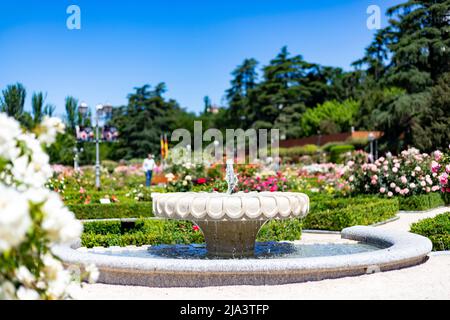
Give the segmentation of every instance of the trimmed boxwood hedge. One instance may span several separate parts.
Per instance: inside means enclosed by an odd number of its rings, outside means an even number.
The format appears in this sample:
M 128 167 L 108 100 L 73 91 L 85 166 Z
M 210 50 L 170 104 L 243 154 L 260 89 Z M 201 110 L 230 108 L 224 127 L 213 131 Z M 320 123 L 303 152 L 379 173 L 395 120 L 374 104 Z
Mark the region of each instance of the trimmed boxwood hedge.
M 128 218 L 151 217 L 153 216 L 152 209 L 152 202 L 136 202 L 132 203 L 122 203 L 102 204 L 98 203 L 84 204 L 78 204 L 66 205 L 75 215 L 77 219 L 97 219 L 120 218 Z
M 309 229 L 332 230 L 339 231 L 344 228 L 355 225 L 368 225 L 394 217 L 398 209 L 398 201 L 394 199 L 386 199 L 374 197 L 366 197 L 331 199 L 324 197 L 320 201 L 311 202 L 311 211 L 304 220 L 295 219 L 281 220 L 272 220 L 265 224 L 258 235 L 258 241 L 290 241 L 300 239 L 302 227 Z M 86 222 L 84 232 L 82 236 L 82 244 L 87 247 L 100 246 L 123 246 L 130 245 L 179 244 L 200 243 L 204 242 L 203 233 L 193 230 L 193 223 L 188 221 L 179 221 L 159 219 L 140 219 L 135 222 L 119 221 L 98 221 Z
M 355 198 L 343 198 L 320 201 L 316 203 L 311 202 L 311 206 L 310 211 L 303 221 L 303 229 L 325 230 L 340 231 L 345 228 L 356 225 L 368 225 L 387 220 L 395 216 L 399 209 L 399 204 L 397 199 L 386 199 L 374 197 L 359 197 Z
M 447 212 L 436 216 L 432 218 L 428 218 L 412 224 L 410 232 L 422 235 L 429 238 L 433 244 L 433 251 L 437 251 L 450 250 L 450 213 Z
M 166 244 L 179 244 L 202 243 L 204 242 L 203 234 L 199 231 L 194 230 L 192 222 L 186 221 L 154 219 L 140 219 L 135 222 L 111 221 L 98 221 L 86 222 L 84 225 L 84 232 L 81 239 L 82 245 L 90 248 L 96 246 L 105 246 L 149 245 Z M 289 220 L 274 220 L 267 223 L 263 226 L 258 236 L 258 241 L 267 241 L 298 240 L 301 236 L 301 221 L 297 219 Z
M 400 210 L 411 211 L 420 211 L 432 209 L 444 205 L 444 201 L 440 192 L 435 192 L 421 195 L 417 195 L 406 197 L 399 197 Z

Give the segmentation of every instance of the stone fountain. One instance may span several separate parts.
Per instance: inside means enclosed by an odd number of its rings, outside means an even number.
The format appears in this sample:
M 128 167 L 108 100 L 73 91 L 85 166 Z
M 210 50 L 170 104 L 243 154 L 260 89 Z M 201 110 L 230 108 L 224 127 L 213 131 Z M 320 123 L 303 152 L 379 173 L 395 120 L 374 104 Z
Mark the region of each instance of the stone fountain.
M 228 193 L 197 193 L 193 192 L 181 193 L 152 193 L 153 211 L 156 216 L 169 219 L 189 220 L 194 222 L 204 233 L 208 255 L 215 257 L 233 257 L 237 258 L 253 256 L 256 238 L 260 229 L 268 220 L 275 219 L 301 218 L 307 215 L 309 208 L 309 199 L 307 195 L 301 193 L 283 192 L 243 192 L 233 193 L 237 180 L 233 170 L 232 162 L 227 162 L 226 178 L 228 185 Z
M 161 287 L 180 287 L 234 285 L 271 285 L 352 276 L 407 267 L 425 262 L 432 247 L 430 240 L 421 236 L 405 232 L 397 232 L 366 226 L 355 226 L 341 230 L 341 238 L 354 242 L 346 244 L 332 243 L 324 246 L 307 244 L 297 242 L 286 245 L 293 251 L 276 254 L 263 259 L 254 254 L 255 249 L 261 248 L 261 242 L 255 246 L 256 235 L 265 222 L 272 219 L 300 218 L 305 216 L 309 209 L 309 197 L 300 193 L 278 192 L 267 192 L 233 193 L 236 181 L 231 162 L 227 164 L 227 181 L 229 185 L 228 193 L 179 193 L 153 194 L 153 211 L 156 216 L 172 219 L 190 220 L 199 226 L 205 235 L 207 260 L 198 253 L 192 258 L 178 250 L 177 245 L 169 246 L 170 256 L 164 255 L 166 249 L 162 248 L 162 255 L 158 253 L 158 246 L 144 246 L 140 248 L 97 248 L 89 249 L 81 247 L 79 242 L 66 246 L 57 246 L 52 249 L 67 265 L 82 265 L 95 264 L 100 270 L 99 282 L 113 284 L 154 286 Z M 196 246 L 190 244 L 189 249 L 203 251 Z M 283 243 L 275 242 L 273 248 L 279 247 Z

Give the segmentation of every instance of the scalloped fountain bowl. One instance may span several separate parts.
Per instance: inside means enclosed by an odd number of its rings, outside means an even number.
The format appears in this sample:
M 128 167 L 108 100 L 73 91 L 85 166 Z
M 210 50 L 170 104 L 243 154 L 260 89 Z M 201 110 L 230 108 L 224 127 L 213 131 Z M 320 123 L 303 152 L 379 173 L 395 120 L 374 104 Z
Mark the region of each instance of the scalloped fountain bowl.
M 255 251 L 255 244 L 257 235 L 260 229 L 268 220 L 277 219 L 301 218 L 306 216 L 309 210 L 309 197 L 303 193 L 281 192 L 256 192 L 227 194 L 219 193 L 201 193 L 190 192 L 186 193 L 152 193 L 153 211 L 156 216 L 170 219 L 191 220 L 199 227 L 204 234 L 208 255 L 216 257 L 231 257 L 236 258 L 253 256 Z

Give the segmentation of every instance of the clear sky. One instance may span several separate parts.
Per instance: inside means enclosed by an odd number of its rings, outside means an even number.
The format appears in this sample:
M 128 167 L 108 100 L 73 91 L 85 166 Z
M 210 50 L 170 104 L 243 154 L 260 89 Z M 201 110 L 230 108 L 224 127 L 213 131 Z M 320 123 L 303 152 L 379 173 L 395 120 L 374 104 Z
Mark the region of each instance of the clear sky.
M 380 6 L 382 11 L 382 27 L 388 23 L 384 15 L 386 8 L 403 1 L 395 0 L 223 0 L 130 0 L 124 1 L 90 0 L 26 1 L 1 1 L 0 10 L 0 89 L 11 83 L 20 82 L 26 87 L 28 93 L 26 109 L 30 109 L 30 98 L 33 91 L 47 91 L 47 101 L 57 105 L 57 114 L 63 114 L 65 96 L 72 95 L 91 105 L 107 102 L 118 105 L 127 103 L 126 96 L 137 86 L 165 82 L 168 88 L 167 97 L 175 98 L 181 105 L 191 111 L 200 111 L 203 107 L 203 97 L 208 94 L 214 103 L 221 104 L 224 91 L 229 87 L 230 73 L 245 58 L 255 57 L 263 66 L 277 54 L 282 46 L 286 45 L 292 54 L 301 54 L 308 61 L 350 69 L 350 64 L 363 55 L 365 47 L 370 43 L 374 31 L 366 27 L 367 7 L 374 4 Z M 67 6 L 77 4 L 81 10 L 81 30 L 68 30 L 66 26 Z

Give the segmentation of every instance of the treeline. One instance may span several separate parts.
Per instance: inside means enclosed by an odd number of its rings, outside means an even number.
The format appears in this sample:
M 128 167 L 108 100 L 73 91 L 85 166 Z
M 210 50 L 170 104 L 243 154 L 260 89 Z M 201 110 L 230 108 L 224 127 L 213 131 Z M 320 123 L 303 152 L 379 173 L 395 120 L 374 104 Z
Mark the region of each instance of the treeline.
M 211 100 L 205 96 L 204 111 L 197 115 L 182 109 L 175 100 L 164 98 L 166 88 L 163 82 L 153 87 L 146 85 L 136 88 L 128 97 L 127 105 L 114 108 L 111 124 L 117 127 L 121 136 L 117 143 L 102 146 L 103 158 L 118 159 L 142 158 L 150 151 L 158 155 L 160 135 L 181 127 L 193 131 L 193 120 L 202 120 L 204 130 L 212 127 L 221 129 L 230 128 L 278 128 L 285 139 L 348 131 L 353 127 L 358 130 L 379 130 L 385 132 L 378 145 L 381 151 L 391 151 L 396 153 L 408 146 L 414 146 L 424 151 L 447 148 L 450 141 L 450 0 L 430 1 L 416 1 L 412 0 L 388 9 L 389 25 L 377 32 L 362 58 L 353 63 L 354 70 L 348 71 L 307 61 L 300 55 L 290 54 L 287 47 L 283 47 L 273 60 L 263 67 L 253 58 L 246 59 L 232 71 L 230 87 L 225 93 L 227 105 L 212 112 Z M 39 93 L 33 101 L 33 112 L 29 114 L 23 111 L 25 90 L 19 83 L 4 90 L 0 109 L 18 118 L 25 126 L 32 126 L 42 114 L 51 114 L 55 107 L 44 104 L 44 96 Z M 66 119 L 71 133 L 79 118 L 77 111 L 77 100 L 69 97 L 66 101 Z M 62 137 L 58 152 L 51 153 L 53 161 L 67 162 L 67 159 L 58 159 L 58 154 L 63 152 L 65 145 L 76 143 L 69 137 Z

